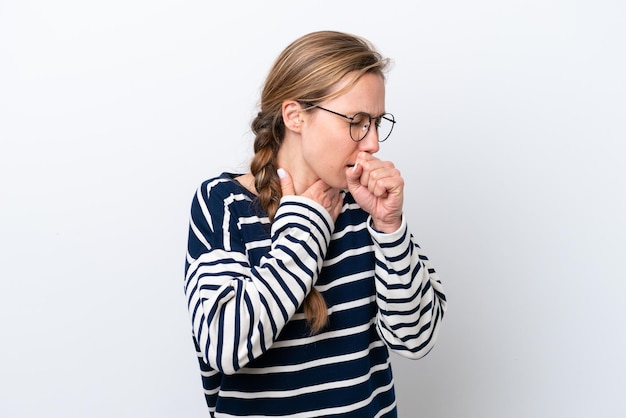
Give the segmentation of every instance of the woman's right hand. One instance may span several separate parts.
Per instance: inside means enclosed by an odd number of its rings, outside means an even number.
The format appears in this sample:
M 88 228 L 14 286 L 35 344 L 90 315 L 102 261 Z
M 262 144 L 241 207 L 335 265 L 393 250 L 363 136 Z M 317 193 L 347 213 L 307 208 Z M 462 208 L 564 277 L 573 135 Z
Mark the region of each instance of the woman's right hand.
M 323 181 L 319 179 L 300 195 L 321 204 L 329 212 L 334 222 L 337 218 L 343 205 L 343 195 L 339 189 L 332 188 Z M 283 196 L 292 195 L 296 195 L 295 190 L 291 176 L 286 170 L 279 168 L 278 171 Z

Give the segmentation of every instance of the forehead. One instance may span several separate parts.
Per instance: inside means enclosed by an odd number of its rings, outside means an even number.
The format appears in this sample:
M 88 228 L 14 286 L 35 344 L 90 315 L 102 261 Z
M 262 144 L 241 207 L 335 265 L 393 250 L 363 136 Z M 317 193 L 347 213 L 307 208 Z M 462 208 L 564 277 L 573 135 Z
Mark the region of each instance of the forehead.
M 385 87 L 382 75 L 374 73 L 366 73 L 354 82 L 355 75 L 350 74 L 340 81 L 334 91 L 339 91 L 354 83 L 350 88 L 338 96 L 328 101 L 326 104 L 335 106 L 339 110 L 349 113 L 365 112 L 377 116 L 385 112 Z

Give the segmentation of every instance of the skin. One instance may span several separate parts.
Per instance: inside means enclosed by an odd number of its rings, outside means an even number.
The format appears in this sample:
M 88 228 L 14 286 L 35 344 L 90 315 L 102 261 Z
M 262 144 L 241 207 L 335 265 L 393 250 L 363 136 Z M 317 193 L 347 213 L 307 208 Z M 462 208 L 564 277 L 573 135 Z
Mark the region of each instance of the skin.
M 304 110 L 296 100 L 285 100 L 282 107 L 286 133 L 278 155 L 279 173 L 283 195 L 302 195 L 319 203 L 327 209 L 334 220 L 338 217 L 343 203 L 341 190 L 348 190 L 362 209 L 371 214 L 375 229 L 384 232 L 394 232 L 400 227 L 402 213 L 404 181 L 399 172 L 391 162 L 380 160 L 373 155 L 379 150 L 378 134 L 373 126 L 361 142 L 355 142 L 350 138 L 348 120 L 319 109 Z M 385 113 L 385 90 L 383 77 L 374 73 L 363 75 L 351 89 L 336 98 L 320 103 L 321 106 L 350 116 L 363 111 L 375 116 Z M 253 184 L 252 174 L 248 173 L 240 178 L 241 184 Z M 339 91 L 354 75 L 350 74 L 335 87 Z

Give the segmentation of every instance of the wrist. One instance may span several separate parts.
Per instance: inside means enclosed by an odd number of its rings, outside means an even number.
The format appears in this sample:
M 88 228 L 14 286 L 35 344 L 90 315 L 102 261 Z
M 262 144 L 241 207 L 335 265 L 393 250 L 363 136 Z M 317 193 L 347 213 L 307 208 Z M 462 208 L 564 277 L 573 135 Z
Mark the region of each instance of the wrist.
M 381 220 L 377 220 L 371 217 L 370 225 L 375 231 L 383 233 L 392 233 L 398 230 L 402 225 L 402 218 L 401 216 L 396 219 L 385 221 Z

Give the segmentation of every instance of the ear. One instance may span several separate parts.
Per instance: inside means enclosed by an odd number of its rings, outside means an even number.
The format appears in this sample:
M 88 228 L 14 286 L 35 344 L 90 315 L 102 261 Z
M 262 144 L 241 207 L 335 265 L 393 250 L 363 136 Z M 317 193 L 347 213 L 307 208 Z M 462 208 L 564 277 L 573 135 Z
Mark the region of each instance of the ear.
M 300 133 L 303 120 L 302 121 L 302 117 L 305 112 L 303 112 L 300 103 L 294 100 L 285 100 L 282 104 L 282 115 L 284 123 L 286 128 L 297 133 Z

